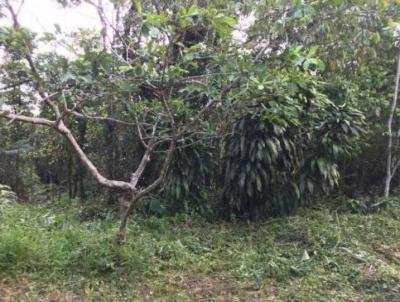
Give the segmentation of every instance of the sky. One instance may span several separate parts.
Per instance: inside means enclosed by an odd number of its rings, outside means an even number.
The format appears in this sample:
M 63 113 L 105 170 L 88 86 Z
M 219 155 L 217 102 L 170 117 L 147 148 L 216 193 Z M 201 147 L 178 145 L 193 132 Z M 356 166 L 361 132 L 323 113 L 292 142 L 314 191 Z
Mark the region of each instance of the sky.
M 19 19 L 22 25 L 29 28 L 33 31 L 39 33 L 54 31 L 54 25 L 57 24 L 62 28 L 63 32 L 69 32 L 77 30 L 79 28 L 100 28 L 100 22 L 96 11 L 94 7 L 86 3 L 83 3 L 77 7 L 67 8 L 63 8 L 54 0 L 25 0 L 19 15 Z M 240 16 L 237 27 L 233 32 L 233 38 L 238 41 L 245 41 L 247 37 L 246 31 L 255 21 L 254 12 L 247 16 Z M 6 23 L 10 21 L 0 19 L 0 25 L 8 24 Z M 15 2 L 20 2 L 21 0 Z
M 64 8 L 54 0 L 25 0 L 22 6 L 18 17 L 21 24 L 35 33 L 54 32 L 55 28 L 54 24 L 58 24 L 64 33 L 73 32 L 80 28 L 101 28 L 101 24 L 95 8 L 84 2 L 78 6 L 66 8 Z M 241 15 L 238 19 L 238 23 L 235 30 L 232 33 L 232 37 L 236 42 L 241 43 L 245 42 L 247 38 L 247 31 L 250 26 L 254 24 L 255 20 L 254 12 L 248 15 Z M 59 45 L 41 45 L 41 50 L 55 50 L 66 55 Z M 106 13 L 111 17 L 112 13 L 112 7 L 109 1 L 104 1 Z M 0 18 L 0 26 L 10 24 L 10 20 L 6 18 Z M 14 8 L 17 10 L 22 0 L 14 0 Z
M 87 4 L 83 4 L 77 7 L 69 8 L 64 8 L 58 4 L 55 0 L 25 0 L 23 5 L 19 13 L 18 18 L 21 25 L 28 28 L 32 31 L 41 34 L 45 32 L 54 32 L 55 28 L 55 23 L 59 25 L 64 33 L 75 31 L 79 28 L 100 28 L 100 22 L 95 8 Z M 71 55 L 69 51 L 61 45 L 48 43 L 39 45 L 40 51 L 56 50 L 57 52 L 67 56 Z M 31 103 L 32 108 L 29 108 L 34 115 L 38 115 L 40 112 L 39 106 Z M 9 18 L 4 17 L 0 19 L 0 26 L 12 24 Z M 0 104 L 0 110 L 9 110 L 10 106 Z M 16 10 L 19 6 L 20 1 L 14 1 L 14 7 Z
M 21 24 L 26 27 L 37 33 L 50 32 L 54 31 L 54 24 L 60 25 L 64 32 L 68 32 L 73 31 L 81 27 L 93 27 L 98 28 L 100 25 L 98 17 L 95 8 L 85 3 L 77 7 L 69 8 L 64 8 L 53 0 L 25 0 L 23 5 L 19 14 L 19 19 Z M 0 21 L 2 25 L 7 24 L 8 20 L 4 19 Z M 16 9 L 19 5 L 15 5 L 20 1 L 16 1 L 14 6 Z
M 40 34 L 47 32 L 55 32 L 55 24 L 59 25 L 63 33 L 68 33 L 73 32 L 81 28 L 86 28 L 101 29 L 101 24 L 96 9 L 92 6 L 86 3 L 73 7 L 64 8 L 54 0 L 25 0 L 22 5 L 18 15 L 18 19 L 21 25 L 28 28 L 33 32 Z M 61 55 L 71 58 L 76 56 L 69 50 L 67 46 L 55 41 L 51 43 L 47 42 L 42 42 L 38 43 L 38 52 L 43 52 L 54 51 Z M 0 26 L 6 25 L 10 25 L 11 21 L 9 17 L 0 18 Z M 14 9 L 17 11 L 20 6 L 21 0 L 16 0 L 12 2 Z

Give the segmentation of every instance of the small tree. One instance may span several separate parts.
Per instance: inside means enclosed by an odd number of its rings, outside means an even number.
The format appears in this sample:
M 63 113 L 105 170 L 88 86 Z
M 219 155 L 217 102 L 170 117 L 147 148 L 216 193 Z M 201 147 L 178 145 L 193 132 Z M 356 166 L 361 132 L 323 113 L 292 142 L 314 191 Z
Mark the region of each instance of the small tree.
M 101 2 L 89 2 L 96 6 L 103 28 L 99 37 L 86 31 L 76 35 L 73 46 L 79 53 L 72 61 L 55 53 L 39 54 L 36 37 L 19 23 L 17 11 L 9 0 L 5 0 L 0 9 L 12 20 L 12 27 L 3 27 L 0 32 L 0 44 L 5 52 L 1 82 L 5 85 L 1 95 L 0 117 L 7 119 L 12 123 L 19 122 L 48 127 L 65 138 L 78 158 L 99 184 L 110 189 L 128 192 L 131 198 L 121 204 L 121 221 L 117 240 L 122 243 L 126 236 L 129 214 L 140 199 L 158 188 L 164 182 L 176 148 L 184 145 L 188 136 L 192 142 L 204 134 L 205 113 L 216 103 L 220 102 L 237 82 L 234 74 L 227 78 L 218 61 L 228 57 L 228 51 L 219 57 L 210 57 L 214 53 L 223 53 L 222 49 L 230 43 L 229 33 L 235 23 L 234 19 L 223 14 L 214 7 L 203 9 L 195 6 L 179 8 L 175 7 L 173 12 L 161 11 L 159 5 L 142 7 L 139 1 L 134 1 L 130 4 L 114 4 L 117 11 L 115 22 L 108 22 Z M 141 143 L 144 150 L 138 165 L 134 168 L 130 162 L 126 164 L 133 169 L 128 180 L 117 180 L 107 178 L 85 152 L 69 125 L 75 118 L 89 122 L 112 123 L 134 129 L 136 134 L 131 140 Z M 160 164 L 155 179 L 143 181 L 143 174 L 155 157 Z M 112 100 L 122 108 L 118 117 L 101 115 Z M 7 87 L 12 87 L 24 94 L 24 100 L 18 102 Z M 47 42 L 62 43 L 51 35 L 46 35 Z M 230 48 L 229 52 L 235 52 L 235 48 Z

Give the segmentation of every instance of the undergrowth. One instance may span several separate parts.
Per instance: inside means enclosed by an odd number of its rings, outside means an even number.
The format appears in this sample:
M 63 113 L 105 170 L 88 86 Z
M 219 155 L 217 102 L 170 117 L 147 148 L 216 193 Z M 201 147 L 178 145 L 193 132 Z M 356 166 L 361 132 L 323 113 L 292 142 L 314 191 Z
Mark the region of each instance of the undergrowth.
M 351 301 L 400 301 L 400 202 L 396 200 L 359 201 L 347 200 L 330 209 L 301 210 L 298 216 L 270 220 L 263 223 L 208 223 L 203 219 L 182 214 L 163 218 L 134 216 L 131 221 L 127 242 L 122 246 L 117 246 L 114 241 L 118 226 L 118 219 L 115 213 L 102 210 L 102 214 L 88 215 L 87 208 L 64 201 L 56 204 L 42 204 L 28 205 L 10 204 L 0 207 L 0 301 L 98 301 Z

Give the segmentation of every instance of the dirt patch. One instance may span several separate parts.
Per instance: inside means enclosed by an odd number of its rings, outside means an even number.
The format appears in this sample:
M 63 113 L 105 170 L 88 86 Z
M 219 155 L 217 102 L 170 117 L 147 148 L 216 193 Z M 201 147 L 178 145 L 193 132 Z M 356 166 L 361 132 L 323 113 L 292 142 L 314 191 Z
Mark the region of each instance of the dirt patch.
M 240 287 L 237 281 L 221 274 L 207 274 L 195 272 L 185 272 L 178 277 L 176 276 L 172 279 L 165 280 L 165 282 L 169 288 L 173 288 L 178 293 L 183 293 L 190 297 L 191 301 L 232 301 L 239 298 L 242 301 L 273 301 L 277 294 L 278 289 L 274 287 L 269 288 L 265 290 L 251 287 Z
M 29 285 L 28 281 L 23 279 L 18 281 L 0 280 L 0 302 L 12 302 L 19 301 L 34 302 L 38 301 L 49 302 L 86 302 L 86 300 L 71 292 L 63 292 L 65 293 L 57 292 L 47 292 L 45 289 L 41 290 L 32 290 Z
M 386 259 L 393 261 L 400 261 L 400 243 L 397 243 L 389 245 L 384 244 L 376 246 L 375 245 L 375 250 L 379 253 L 383 255 Z

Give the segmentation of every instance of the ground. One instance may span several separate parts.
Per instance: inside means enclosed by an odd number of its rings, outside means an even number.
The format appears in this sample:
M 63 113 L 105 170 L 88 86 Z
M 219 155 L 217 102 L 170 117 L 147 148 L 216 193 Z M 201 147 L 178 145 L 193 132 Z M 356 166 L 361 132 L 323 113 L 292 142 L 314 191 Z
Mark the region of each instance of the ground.
M 116 245 L 114 240 L 118 225 L 117 215 L 110 210 L 63 201 L 56 204 L 21 205 L 15 203 L 0 205 L 0 301 L 211 301 L 400 301 L 400 201 L 379 201 L 366 206 L 361 201 L 336 201 L 334 205 L 302 210 L 296 216 L 269 220 L 263 223 L 237 222 L 206 222 L 205 219 L 182 214 L 169 217 L 145 217 L 137 215 L 132 218 L 126 243 L 122 246 Z

